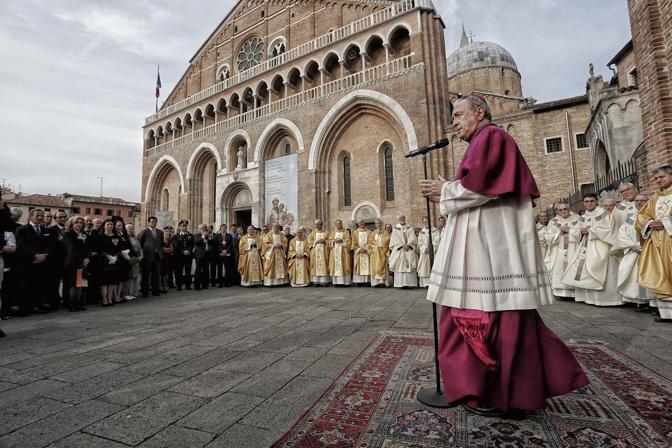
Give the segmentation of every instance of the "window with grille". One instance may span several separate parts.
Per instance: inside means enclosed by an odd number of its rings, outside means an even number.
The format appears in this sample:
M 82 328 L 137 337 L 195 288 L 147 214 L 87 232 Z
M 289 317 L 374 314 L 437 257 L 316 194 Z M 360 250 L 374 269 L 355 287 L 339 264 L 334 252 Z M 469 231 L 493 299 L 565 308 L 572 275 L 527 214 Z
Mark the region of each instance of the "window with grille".
M 386 201 L 393 201 L 395 197 L 394 192 L 393 162 L 392 157 L 392 148 L 388 146 L 384 150 L 384 165 L 385 175 L 386 197 Z
M 589 147 L 587 140 L 586 134 L 582 133 L 583 134 L 577 134 L 576 137 L 576 145 L 577 149 L 584 149 Z
M 351 206 L 352 201 L 351 196 L 351 190 L 350 167 L 350 157 L 346 155 L 343 159 L 343 190 L 344 206 Z
M 561 137 L 555 137 L 557 138 L 552 138 L 546 139 L 545 143 L 546 149 L 546 153 L 549 154 L 553 153 L 562 152 L 562 141 Z

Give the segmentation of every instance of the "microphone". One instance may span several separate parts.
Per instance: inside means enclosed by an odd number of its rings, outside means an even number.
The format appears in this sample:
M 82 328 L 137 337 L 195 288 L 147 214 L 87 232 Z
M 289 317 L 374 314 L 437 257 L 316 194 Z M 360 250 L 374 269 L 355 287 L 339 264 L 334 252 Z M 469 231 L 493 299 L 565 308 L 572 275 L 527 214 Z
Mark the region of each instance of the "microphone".
M 409 152 L 405 156 L 405 158 L 410 158 L 425 154 L 432 151 L 449 145 L 449 141 L 447 138 L 443 138 L 438 140 L 431 144 L 423 147 L 421 147 Z

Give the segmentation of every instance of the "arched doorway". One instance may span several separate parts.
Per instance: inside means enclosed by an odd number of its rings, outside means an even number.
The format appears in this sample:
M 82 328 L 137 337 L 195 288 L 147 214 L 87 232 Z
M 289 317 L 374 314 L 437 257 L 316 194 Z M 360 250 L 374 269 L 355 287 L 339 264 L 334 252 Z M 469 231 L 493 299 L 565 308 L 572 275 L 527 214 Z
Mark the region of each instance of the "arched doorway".
M 165 156 L 157 162 L 149 176 L 145 194 L 146 216 L 156 216 L 159 221 L 159 226 L 163 227 L 167 225 L 175 225 L 180 211 L 180 195 L 182 192 L 182 174 L 176 161 L 168 156 Z
M 214 224 L 216 221 L 216 210 L 217 194 L 216 187 L 217 177 L 220 170 L 219 155 L 215 147 L 209 144 L 203 144 L 194 152 L 189 163 L 187 171 L 187 177 L 189 185 L 189 190 L 191 199 L 190 204 L 190 214 L 192 222 L 192 227 L 195 228 L 200 224 Z
M 222 196 L 221 201 L 222 218 L 221 222 L 228 224 L 236 224 L 246 229 L 249 225 L 253 224 L 253 213 L 255 208 L 252 194 L 248 186 L 242 182 L 234 182 L 227 187 Z
M 605 176 L 611 172 L 609 157 L 605 147 L 602 141 L 598 141 L 596 148 L 596 173 L 597 177 L 601 177 Z

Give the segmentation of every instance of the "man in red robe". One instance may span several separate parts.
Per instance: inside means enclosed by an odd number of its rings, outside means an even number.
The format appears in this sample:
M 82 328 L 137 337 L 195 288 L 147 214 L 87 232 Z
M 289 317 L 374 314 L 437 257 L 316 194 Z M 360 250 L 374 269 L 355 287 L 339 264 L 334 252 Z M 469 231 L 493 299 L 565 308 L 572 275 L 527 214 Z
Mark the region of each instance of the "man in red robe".
M 565 394 L 588 384 L 588 379 L 571 352 L 563 342 L 545 326 L 537 311 L 539 307 L 553 302 L 551 283 L 545 267 L 535 226 L 532 200 L 540 195 L 532 174 L 512 137 L 492 122 L 490 111 L 483 97 L 472 93 L 456 102 L 453 112 L 453 123 L 460 139 L 468 142 L 469 146 L 456 174 L 456 180 L 449 182 L 442 178 L 422 182 L 422 194 L 440 205 L 441 214 L 446 217 L 447 223 L 433 266 L 427 299 L 441 305 L 439 360 L 447 403 L 464 405 L 469 410 L 484 415 L 497 415 L 515 410 L 530 411 L 544 408 L 549 397 Z

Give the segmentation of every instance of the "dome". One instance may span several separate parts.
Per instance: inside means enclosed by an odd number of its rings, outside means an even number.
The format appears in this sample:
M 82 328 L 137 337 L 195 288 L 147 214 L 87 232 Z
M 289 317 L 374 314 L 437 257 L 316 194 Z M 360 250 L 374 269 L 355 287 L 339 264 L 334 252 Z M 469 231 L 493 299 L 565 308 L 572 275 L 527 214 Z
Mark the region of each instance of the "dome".
M 491 42 L 463 42 L 463 45 L 447 58 L 447 68 L 448 76 L 451 77 L 470 70 L 491 67 L 496 67 L 509 68 L 518 71 L 517 66 L 512 56 L 506 49 L 499 45 Z

